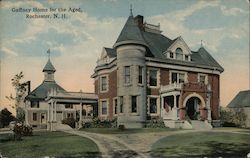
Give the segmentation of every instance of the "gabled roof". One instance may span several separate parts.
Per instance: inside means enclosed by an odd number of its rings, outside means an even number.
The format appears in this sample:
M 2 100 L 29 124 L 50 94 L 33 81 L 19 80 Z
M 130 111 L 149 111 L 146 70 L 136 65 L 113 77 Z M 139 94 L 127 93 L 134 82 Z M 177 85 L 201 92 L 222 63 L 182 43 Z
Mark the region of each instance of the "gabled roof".
M 115 42 L 114 47 L 116 47 L 120 45 L 129 44 L 135 44 L 146 45 L 146 44 L 141 34 L 141 32 L 136 23 L 132 15 L 130 15 L 127 20 L 119 36 L 118 37 L 117 41 Z
M 247 91 L 240 91 L 228 105 L 227 107 L 232 108 L 237 108 L 250 107 L 250 90 L 245 90 Z
M 48 71 L 50 71 L 55 72 L 56 70 L 52 64 L 50 60 L 51 59 L 49 59 L 46 64 L 44 68 L 43 67 L 43 72 Z
M 54 81 L 45 81 L 35 89 L 29 94 L 24 98 L 27 100 L 43 100 L 47 97 L 48 93 L 51 89 L 55 89 L 59 91 L 64 91 L 65 93 L 65 90 L 59 85 Z

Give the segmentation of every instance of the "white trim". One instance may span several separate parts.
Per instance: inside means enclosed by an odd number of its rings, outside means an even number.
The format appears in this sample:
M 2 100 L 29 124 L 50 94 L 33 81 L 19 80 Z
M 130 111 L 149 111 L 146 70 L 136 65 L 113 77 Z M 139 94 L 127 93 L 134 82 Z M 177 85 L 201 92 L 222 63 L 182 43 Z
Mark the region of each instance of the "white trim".
M 160 69 L 158 68 L 151 67 L 147 67 L 147 87 L 152 88 L 160 88 Z M 150 86 L 150 70 L 156 70 L 157 72 L 156 76 L 157 84 L 156 86 Z
M 123 69 L 122 72 L 123 70 L 122 75 L 122 84 L 125 86 L 131 86 L 133 82 L 132 76 L 133 74 L 133 65 L 131 64 L 129 65 L 123 65 Z M 125 77 L 125 67 L 129 67 L 129 83 L 126 83 L 125 80 L 126 80 Z
M 177 83 L 176 84 L 181 84 L 179 83 L 178 83 L 179 77 L 180 72 L 182 74 L 184 74 L 184 83 L 187 83 L 188 81 L 188 76 L 187 72 L 183 71 L 170 70 L 169 73 L 169 83 L 171 84 L 175 84 L 174 83 L 172 83 L 172 73 L 177 73 Z
M 100 104 L 99 108 L 100 107 L 99 109 L 100 113 L 99 112 L 100 115 L 98 116 L 108 116 L 109 114 L 109 99 L 100 99 L 99 104 L 100 102 L 99 106 Z M 107 114 L 102 114 L 102 102 L 103 102 L 106 101 L 107 105 Z
M 211 70 L 202 68 L 190 67 L 185 65 L 185 66 L 176 65 L 172 64 L 162 63 L 158 63 L 157 61 L 153 62 L 155 61 L 147 61 L 146 64 L 146 66 L 154 67 L 159 68 L 174 69 L 183 71 L 198 72 L 204 73 L 215 74 L 220 75 L 220 72 L 217 70 Z
M 107 74 L 99 76 L 99 87 L 100 93 L 105 93 L 109 91 L 109 76 L 110 75 Z M 106 90 L 102 90 L 102 78 L 103 78 L 106 77 L 106 83 L 107 81 L 106 86 Z
M 183 103 L 183 107 L 186 107 L 186 104 L 188 100 L 192 97 L 196 97 L 200 99 L 201 101 L 201 105 L 203 108 L 206 107 L 206 104 L 203 98 L 204 97 L 202 97 L 198 94 L 194 92 L 195 93 L 190 94 L 184 99 Z
M 147 114 L 150 116 L 159 116 L 160 114 L 160 96 L 158 95 L 147 95 Z M 156 98 L 157 108 L 157 113 L 150 113 L 150 98 Z
M 208 75 L 203 73 L 198 73 L 197 77 L 197 81 L 200 82 L 200 78 L 201 76 L 205 76 L 205 85 L 209 84 L 208 83 Z

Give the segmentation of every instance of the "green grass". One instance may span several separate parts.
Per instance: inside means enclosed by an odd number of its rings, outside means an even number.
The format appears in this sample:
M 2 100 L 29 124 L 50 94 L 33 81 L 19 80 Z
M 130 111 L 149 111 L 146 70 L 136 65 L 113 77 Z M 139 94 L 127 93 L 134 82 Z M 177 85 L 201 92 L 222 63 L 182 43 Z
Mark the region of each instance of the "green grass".
M 162 128 L 146 128 L 130 129 L 126 129 L 122 130 L 117 128 L 83 128 L 80 130 L 93 133 L 106 134 L 126 134 L 143 133 L 148 133 L 152 132 L 153 133 L 157 132 L 174 131 L 178 129 Z
M 194 133 L 178 134 L 166 137 L 158 141 L 152 145 L 151 156 L 154 157 L 211 157 L 245 157 L 250 151 L 250 135 L 244 134 L 227 133 L 221 132 L 196 132 Z
M 86 138 L 81 137 L 61 132 L 35 132 L 33 136 L 27 137 L 23 137 L 23 141 L 6 141 L 6 138 L 8 138 L 8 134 L 0 135 L 0 153 L 5 156 L 12 158 L 29 158 L 49 156 L 58 157 L 83 157 L 85 156 L 90 157 L 94 157 L 99 156 L 99 151 L 97 145 L 92 141 Z

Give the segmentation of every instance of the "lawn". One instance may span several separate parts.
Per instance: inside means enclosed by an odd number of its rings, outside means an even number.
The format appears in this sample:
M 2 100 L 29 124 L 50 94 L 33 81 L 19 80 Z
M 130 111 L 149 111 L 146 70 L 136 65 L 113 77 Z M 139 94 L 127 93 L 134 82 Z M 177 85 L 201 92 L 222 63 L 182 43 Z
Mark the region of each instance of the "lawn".
M 193 157 L 228 157 L 232 158 L 241 157 L 245 157 L 250 151 L 250 134 L 245 134 L 217 132 L 196 132 L 194 133 L 178 134 L 166 137 L 158 141 L 152 145 L 151 156 L 154 157 Z
M 130 129 L 126 129 L 122 130 L 117 128 L 83 128 L 80 130 L 93 133 L 106 134 L 126 134 L 143 133 L 153 133 L 158 132 L 175 131 L 179 129 L 162 128 L 146 128 Z
M 97 145 L 92 141 L 86 138 L 81 137 L 61 132 L 34 132 L 34 136 L 28 137 L 23 137 L 23 141 L 6 141 L 5 138 L 9 135 L 7 134 L 0 135 L 0 153 L 5 156 L 12 158 L 14 157 L 23 158 L 46 157 L 44 156 L 63 157 L 100 157 L 98 151 L 99 151 Z

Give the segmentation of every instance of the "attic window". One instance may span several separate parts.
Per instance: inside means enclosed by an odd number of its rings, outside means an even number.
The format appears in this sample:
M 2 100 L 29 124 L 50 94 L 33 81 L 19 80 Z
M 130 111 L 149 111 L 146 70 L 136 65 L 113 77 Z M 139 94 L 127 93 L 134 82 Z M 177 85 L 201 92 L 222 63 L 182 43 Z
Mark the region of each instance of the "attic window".
M 176 59 L 179 60 L 183 60 L 183 50 L 181 48 L 177 48 L 176 51 Z

